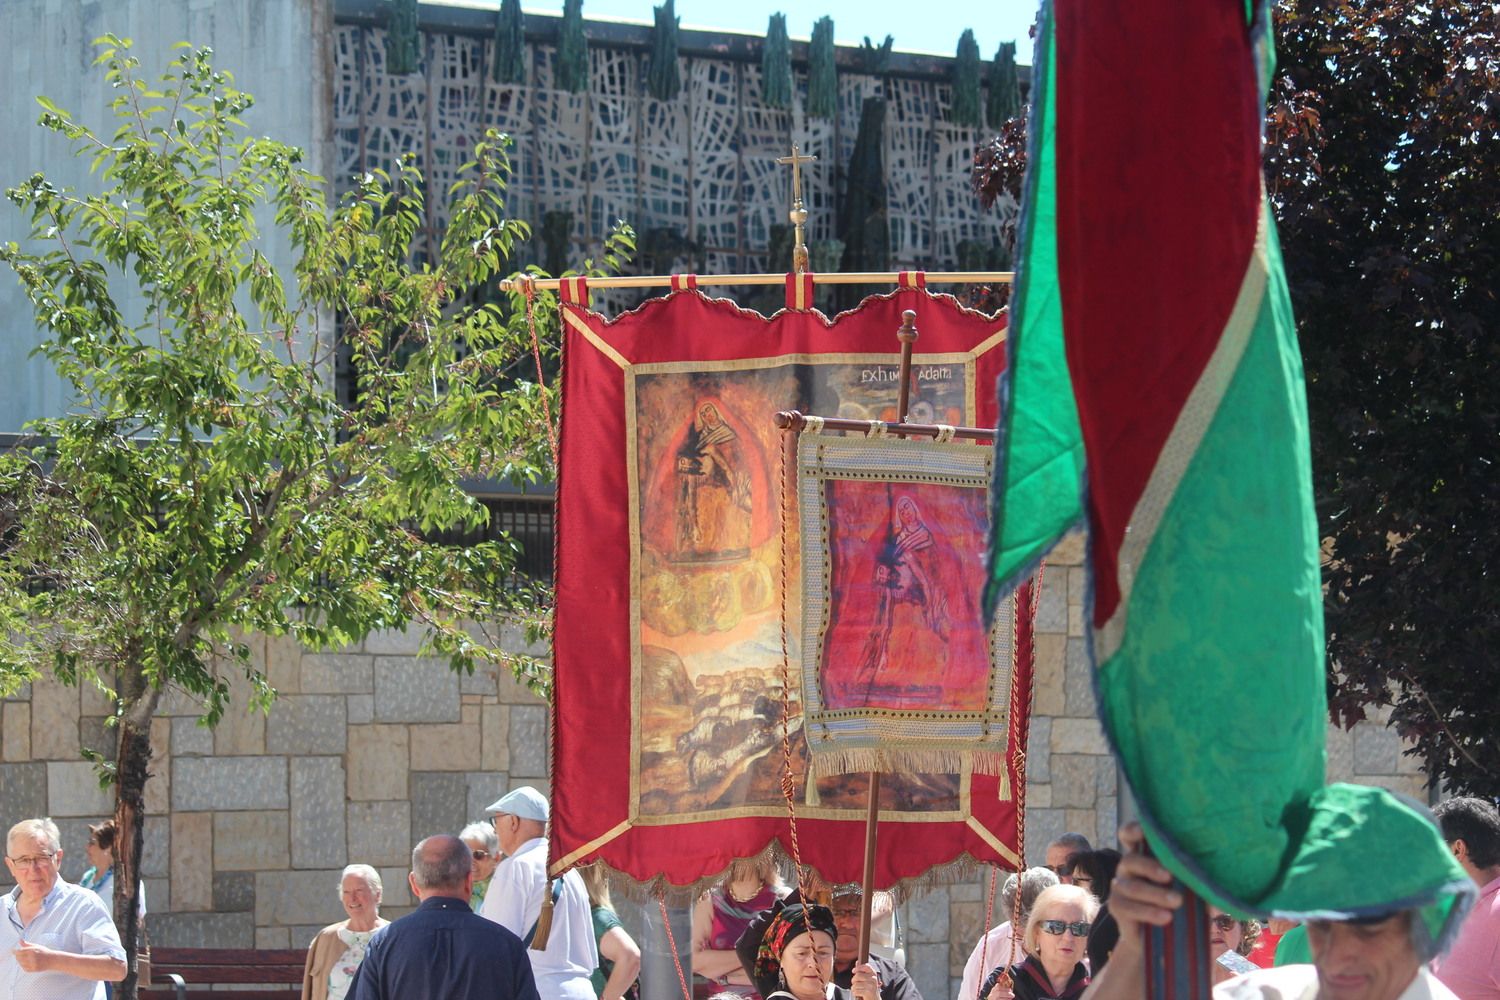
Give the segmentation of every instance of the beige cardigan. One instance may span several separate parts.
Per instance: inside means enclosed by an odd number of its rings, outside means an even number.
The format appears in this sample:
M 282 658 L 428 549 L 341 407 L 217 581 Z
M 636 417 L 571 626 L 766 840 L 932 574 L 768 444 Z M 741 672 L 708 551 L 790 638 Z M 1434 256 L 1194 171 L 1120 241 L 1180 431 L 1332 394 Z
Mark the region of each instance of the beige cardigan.
M 328 980 L 333 967 L 344 953 L 346 947 L 337 932 L 346 928 L 349 921 L 345 920 L 326 927 L 317 934 L 308 950 L 300 1000 L 327 1000 Z M 377 918 L 376 929 L 385 926 L 389 921 Z

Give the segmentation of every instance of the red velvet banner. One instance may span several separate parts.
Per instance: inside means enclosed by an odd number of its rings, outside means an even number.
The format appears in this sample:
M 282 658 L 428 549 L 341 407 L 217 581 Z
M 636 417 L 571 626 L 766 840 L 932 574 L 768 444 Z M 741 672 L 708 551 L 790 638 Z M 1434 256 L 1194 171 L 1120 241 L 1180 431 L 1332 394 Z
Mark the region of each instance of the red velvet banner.
M 800 564 L 794 523 L 783 538 L 783 442 L 771 416 L 781 409 L 870 420 L 896 418 L 901 311 L 918 312 L 910 419 L 919 422 L 996 426 L 995 383 L 1004 363 L 1004 320 L 964 309 L 954 299 L 911 287 L 873 298 L 831 321 L 818 312 L 783 311 L 769 319 L 696 291 L 678 291 L 610 321 L 577 304 L 564 305 L 563 423 L 556 526 L 558 542 L 551 849 L 554 870 L 599 860 L 640 881 L 686 886 L 723 872 L 733 859 L 755 856 L 774 843 L 791 854 L 792 836 L 783 792 L 782 706 L 789 706 L 798 854 L 830 882 L 859 880 L 867 776 L 837 775 L 807 781 L 800 690 Z M 876 884 L 885 888 L 964 858 L 1015 866 L 1018 838 L 1013 775 L 964 774 L 885 775 Z M 1015 681 L 1018 705 L 1029 701 L 1031 638 L 1027 616 L 1017 613 Z M 1011 749 L 1025 725 L 1024 708 L 1012 717 Z M 783 670 L 783 620 L 790 662 Z

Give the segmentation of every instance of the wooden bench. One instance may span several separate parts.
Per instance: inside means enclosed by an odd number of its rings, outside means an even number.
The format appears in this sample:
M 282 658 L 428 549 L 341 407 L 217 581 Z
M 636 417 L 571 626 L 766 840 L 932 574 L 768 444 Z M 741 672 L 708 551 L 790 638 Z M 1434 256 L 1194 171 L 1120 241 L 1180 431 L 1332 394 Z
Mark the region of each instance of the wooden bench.
M 142 984 L 143 996 L 160 1000 L 226 1000 L 285 1000 L 300 993 L 306 955 L 306 949 L 218 949 L 153 947 L 152 952 L 152 984 Z M 207 987 L 234 985 L 234 991 L 211 990 Z M 262 989 L 243 989 L 242 986 L 258 986 Z

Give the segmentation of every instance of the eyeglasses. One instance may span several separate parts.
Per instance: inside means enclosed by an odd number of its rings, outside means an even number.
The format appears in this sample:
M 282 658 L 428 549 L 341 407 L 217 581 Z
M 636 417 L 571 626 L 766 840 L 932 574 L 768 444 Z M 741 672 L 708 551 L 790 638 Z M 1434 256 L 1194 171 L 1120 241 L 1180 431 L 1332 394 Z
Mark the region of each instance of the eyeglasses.
M 1226 914 L 1219 914 L 1212 917 L 1211 921 L 1214 927 L 1222 933 L 1228 933 L 1238 922 L 1233 916 Z
M 37 855 L 31 855 L 15 858 L 7 856 L 10 861 L 19 869 L 26 870 L 52 866 L 57 855 L 53 853 L 45 853 Z
M 478 861 L 486 860 L 489 856 L 489 851 L 478 849 L 471 851 L 473 860 Z
M 1045 932 L 1051 935 L 1061 936 L 1066 930 L 1076 937 L 1087 937 L 1091 928 L 1091 923 L 1087 921 L 1079 921 L 1070 923 L 1062 920 L 1051 919 L 1042 921 L 1039 926 Z
M 861 914 L 861 908 L 857 906 L 852 908 L 840 907 L 832 907 L 830 910 L 835 919 L 845 919 L 858 918 Z

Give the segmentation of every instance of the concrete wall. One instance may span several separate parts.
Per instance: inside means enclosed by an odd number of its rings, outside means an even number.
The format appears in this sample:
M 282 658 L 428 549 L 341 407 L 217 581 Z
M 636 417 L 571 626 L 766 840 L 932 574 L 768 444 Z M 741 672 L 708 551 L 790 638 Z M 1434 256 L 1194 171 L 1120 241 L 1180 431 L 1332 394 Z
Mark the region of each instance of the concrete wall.
M 410 906 L 404 878 L 412 843 L 433 832 L 456 832 L 513 783 L 547 788 L 547 708 L 506 675 L 455 676 L 443 663 L 416 658 L 416 642 L 406 635 L 378 634 L 357 647 L 333 654 L 308 654 L 287 640 L 256 639 L 255 654 L 281 695 L 268 717 L 244 710 L 243 684 L 235 690 L 236 703 L 215 732 L 196 725 L 197 707 L 182 697 L 168 698 L 152 732 L 158 755 L 148 787 L 147 851 L 144 864 L 154 941 L 163 945 L 300 948 L 318 927 L 343 916 L 335 893 L 338 871 L 351 860 L 374 864 L 384 873 L 386 916 L 399 916 Z M 1037 864 L 1048 840 L 1065 830 L 1080 831 L 1098 844 L 1112 844 L 1121 809 L 1114 768 L 1095 717 L 1083 636 L 1081 542 L 1074 538 L 1055 554 L 1047 572 L 1040 609 L 1035 712 L 1029 751 L 1027 857 Z M 52 814 L 63 829 L 66 877 L 75 880 L 85 867 L 86 824 L 113 811 L 78 747 L 113 752 L 107 702 L 96 692 L 40 682 L 0 704 L 0 821 Z M 925 893 L 904 907 L 908 965 L 928 1000 L 955 994 L 964 962 L 985 923 L 986 877 Z M 1424 799 L 1422 775 L 1382 719 L 1329 734 L 1329 778 L 1381 785 Z M 626 926 L 639 936 L 646 913 L 622 905 Z M 667 981 L 652 997 L 676 996 L 674 972 Z M 678 943 L 686 945 L 687 926 L 673 921 Z
M 32 98 L 41 93 L 109 139 L 117 126 L 107 107 L 116 93 L 104 82 L 103 69 L 90 66 L 97 52 L 91 40 L 107 33 L 132 39 L 143 77 L 153 84 L 174 56 L 171 46 L 181 40 L 213 47 L 216 66 L 234 71 L 237 88 L 255 95 L 258 104 L 244 116 L 249 129 L 304 148 L 309 170 L 330 177 L 332 125 L 330 13 L 328 0 L 6 0 L 3 6 L 7 37 L 13 40 L 0 63 L 0 131 L 0 188 L 11 188 L 40 170 L 55 184 L 93 193 L 100 190 L 100 178 L 88 175 L 89 159 L 70 156 L 68 142 L 34 125 L 42 110 Z M 62 414 L 68 403 L 64 386 L 44 360 L 28 357 L 38 341 L 32 310 L 10 268 L 0 268 L 0 371 L 6 372 L 6 391 L 0 393 L 0 433 L 19 431 L 26 420 Z M 0 242 L 24 242 L 30 221 L 7 200 L 0 203 Z M 285 241 L 267 238 L 262 250 L 285 275 L 292 260 Z M 139 316 L 139 297 L 122 296 L 125 317 Z

